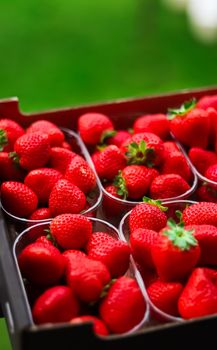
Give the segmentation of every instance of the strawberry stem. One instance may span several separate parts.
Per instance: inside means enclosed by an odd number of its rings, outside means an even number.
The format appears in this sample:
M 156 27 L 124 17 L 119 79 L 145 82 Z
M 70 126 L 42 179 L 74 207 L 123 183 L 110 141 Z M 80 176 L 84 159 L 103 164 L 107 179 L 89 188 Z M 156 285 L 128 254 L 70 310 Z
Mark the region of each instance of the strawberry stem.
M 3 151 L 4 146 L 8 145 L 8 140 L 7 135 L 5 131 L 6 130 L 0 129 L 0 151 Z
M 145 203 L 157 206 L 157 208 L 158 206 L 160 210 L 164 212 L 168 210 L 168 207 L 166 207 L 161 204 L 162 202 L 158 200 L 154 200 L 149 198 L 149 197 L 144 196 L 142 200 Z
M 117 188 L 117 194 L 123 197 L 123 199 L 127 199 L 128 195 L 128 192 L 125 179 L 123 178 L 121 170 L 119 170 L 118 174 L 114 179 L 113 185 Z
M 178 116 L 180 117 L 184 116 L 188 113 L 193 109 L 195 108 L 197 100 L 194 98 L 190 100 L 183 103 L 180 108 L 176 109 L 168 109 L 168 119 L 171 120 Z

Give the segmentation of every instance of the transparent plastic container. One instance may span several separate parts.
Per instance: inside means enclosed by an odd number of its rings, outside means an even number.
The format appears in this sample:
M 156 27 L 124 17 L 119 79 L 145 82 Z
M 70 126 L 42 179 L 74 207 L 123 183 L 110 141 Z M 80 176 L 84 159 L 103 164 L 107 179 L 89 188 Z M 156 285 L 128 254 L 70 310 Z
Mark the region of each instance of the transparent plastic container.
M 15 262 L 15 264 L 20 283 L 22 285 L 23 295 L 23 303 L 28 312 L 29 321 L 31 326 L 38 328 L 42 328 L 45 326 L 35 326 L 32 316 L 31 308 L 29 300 L 28 293 L 25 287 L 19 267 L 17 258 L 20 252 L 28 245 L 34 242 L 38 237 L 42 236 L 42 232 L 41 228 L 47 228 L 51 221 L 50 221 L 46 223 L 39 223 L 33 226 L 26 229 L 18 236 L 14 242 L 13 247 L 13 255 Z M 114 226 L 109 223 L 99 219 L 95 218 L 88 218 L 91 220 L 93 227 L 93 232 L 103 232 L 107 233 L 119 241 L 119 234 L 118 230 Z M 140 330 L 145 328 L 148 324 L 149 319 L 150 315 L 150 307 L 145 298 L 146 304 L 147 304 L 143 319 L 136 326 L 129 331 L 115 336 L 122 337 L 134 333 Z M 125 274 L 125 275 L 135 279 L 144 296 L 143 285 L 140 275 L 137 270 L 134 262 L 132 258 L 130 258 L 129 268 Z M 59 325 L 52 325 L 50 324 L 46 327 L 53 327 L 55 332 L 55 328 Z M 72 328 L 76 326 L 71 325 Z M 46 234 L 44 231 L 44 235 Z
M 149 322 L 154 325 L 159 323 L 176 322 L 180 323 L 185 321 L 180 317 L 176 317 L 172 315 L 166 313 L 158 308 L 154 304 L 150 299 L 148 295 L 145 282 L 140 272 L 138 271 L 141 286 L 143 284 L 142 290 L 146 299 L 150 306 L 150 317 Z M 168 218 L 175 218 L 175 211 L 178 210 L 182 211 L 187 206 L 197 203 L 198 202 L 187 200 L 179 200 L 177 201 L 162 201 L 162 205 L 167 206 L 169 211 L 165 212 Z M 124 241 L 129 243 L 130 232 L 129 227 L 129 216 L 131 212 L 130 210 L 121 220 L 119 226 L 119 233 L 120 239 Z M 136 265 L 135 259 L 134 264 Z

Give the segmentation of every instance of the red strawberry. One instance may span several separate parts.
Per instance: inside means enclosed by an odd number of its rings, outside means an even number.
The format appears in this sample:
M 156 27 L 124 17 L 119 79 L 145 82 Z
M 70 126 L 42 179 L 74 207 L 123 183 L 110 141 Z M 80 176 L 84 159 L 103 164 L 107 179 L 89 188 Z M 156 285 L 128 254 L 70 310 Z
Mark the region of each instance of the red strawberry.
M 194 147 L 190 149 L 188 155 L 191 161 L 195 167 L 198 171 L 200 173 L 203 175 L 208 168 L 210 166 L 217 163 L 217 155 L 215 152 L 204 150 L 200 148 L 196 147 Z
M 55 169 L 64 174 L 65 174 L 65 172 L 72 159 L 76 156 L 76 153 L 73 152 L 69 150 L 58 147 L 52 147 L 50 152 L 49 165 L 50 167 Z
M 210 184 L 210 188 L 211 187 L 217 190 L 217 167 L 217 163 L 215 164 L 214 164 L 210 166 L 209 167 L 206 171 L 205 173 L 205 177 L 210 180 L 214 182 L 216 182 L 216 185 L 212 184 Z
M 65 141 L 64 140 L 60 146 L 62 148 L 72 151 L 72 147 L 71 147 L 70 143 L 69 143 Z
M 124 333 L 130 330 L 141 322 L 145 314 L 146 308 L 146 304 L 145 300 L 137 283 L 133 278 L 122 276 L 117 279 L 111 286 L 108 293 L 102 301 L 99 307 L 99 313 L 101 318 L 105 323 L 110 331 L 113 333 Z
M 101 262 L 90 259 L 84 255 L 76 253 L 78 252 L 71 250 L 63 253 L 66 263 L 66 279 L 67 283 L 72 289 L 75 293 L 78 299 L 87 303 L 96 301 L 99 299 L 104 287 L 109 283 L 110 279 L 110 275 L 108 270 L 106 266 Z
M 205 201 L 210 202 L 217 203 L 217 190 L 212 187 L 211 187 L 206 183 L 205 183 L 201 185 L 201 186 L 197 188 L 196 193 L 196 197 L 198 201 Z
M 24 248 L 18 257 L 18 261 L 21 272 L 23 276 L 33 283 L 45 286 L 53 285 L 57 283 L 63 275 L 65 266 L 65 262 L 59 250 L 52 245 L 35 242 L 30 244 Z
M 77 316 L 79 311 L 79 304 L 74 295 L 73 291 L 69 287 L 65 286 L 56 286 L 46 290 L 43 294 L 38 297 L 33 306 L 32 310 L 33 318 L 36 324 L 54 323 L 69 322 L 72 318 Z
M 155 246 L 155 243 L 159 234 L 155 231 L 148 229 L 143 228 L 139 228 L 131 232 L 130 237 L 130 244 L 132 252 L 132 254 L 136 262 L 140 265 L 143 270 L 148 269 L 152 269 L 155 267 L 154 266 L 151 254 L 151 249 L 154 244 Z
M 111 137 L 109 137 L 106 141 L 108 145 L 117 145 L 115 146 L 120 147 L 131 135 L 128 131 L 124 130 L 119 130 L 117 131 L 116 131 L 115 135 Z
M 176 151 L 179 151 L 179 149 L 177 145 L 174 141 L 167 141 L 163 143 L 164 149 L 164 153 L 166 157 L 169 153 Z
M 48 236 L 41 235 L 41 236 L 37 238 L 35 242 L 37 243 L 41 243 L 46 245 L 49 244 L 47 245 L 52 245 L 53 247 L 53 245 L 52 241 L 48 238 Z
M 215 144 L 215 140 L 217 136 L 217 109 L 212 108 L 208 108 L 206 111 L 208 114 L 210 122 L 210 126 L 209 141 L 210 146 L 213 147 Z
M 0 170 L 1 168 L 0 176 L 0 180 L 3 181 L 11 180 L 18 181 L 23 181 L 23 180 L 25 176 L 25 172 L 20 168 L 18 164 L 15 164 L 11 158 L 9 157 L 9 153 L 5 152 L 0 152 Z
M 57 182 L 54 186 L 50 194 L 49 201 L 49 207 L 53 216 L 56 216 L 60 214 L 69 213 L 75 214 L 79 213 L 83 210 L 84 210 L 86 203 L 86 198 L 84 194 L 78 187 L 67 180 L 63 179 Z
M 150 188 L 150 197 L 154 199 L 167 199 L 171 198 L 176 197 L 183 194 L 189 190 L 190 188 L 189 184 L 179 175 L 177 174 L 163 174 L 156 177 L 155 178 L 152 182 Z
M 142 228 L 152 230 L 157 232 L 163 228 L 164 227 L 165 227 L 167 221 L 167 217 L 165 213 L 163 212 L 167 210 L 167 208 L 162 206 L 161 206 L 159 202 L 149 200 L 149 202 L 147 203 L 142 203 L 135 206 L 130 213 L 129 218 L 129 225 L 131 234 L 135 229 Z
M 147 168 L 146 166 L 136 165 L 129 165 L 119 172 L 119 175 L 115 176 L 114 185 L 116 186 L 118 194 L 121 195 L 124 200 L 128 198 L 133 199 L 139 199 L 143 197 L 148 191 L 150 185 L 153 179 L 158 175 L 158 171 L 155 169 Z
M 90 220 L 86 217 L 82 215 L 78 214 L 63 214 L 59 215 L 52 220 L 50 226 L 51 235 L 55 238 L 59 246 L 65 249 L 78 249 L 83 248 L 89 239 L 92 233 L 92 224 Z
M 112 278 L 118 277 L 122 275 L 127 271 L 129 267 L 130 251 L 128 244 L 109 235 L 109 234 L 102 232 L 95 232 L 90 238 L 87 244 L 86 248 L 88 255 L 91 259 L 98 260 L 106 265 L 110 273 Z
M 135 120 L 133 127 L 134 129 L 134 133 L 150 132 L 155 134 L 158 136 L 163 140 L 165 140 L 169 135 L 169 122 L 165 114 L 152 114 L 150 115 L 145 115 L 140 117 Z
M 87 322 L 89 323 L 91 322 L 93 326 L 93 329 L 94 333 L 101 336 L 105 336 L 109 334 L 108 330 L 106 326 L 103 321 L 96 317 L 91 315 L 84 315 L 77 317 L 73 318 L 70 322 L 72 324 L 82 324 Z
M 118 173 L 118 171 L 123 169 L 126 165 L 126 160 L 124 156 L 118 147 L 113 145 L 110 145 L 93 157 L 92 158 L 94 165 L 99 177 L 102 179 L 104 179 L 112 181 L 114 178 Z
M 210 96 L 204 96 L 199 99 L 197 103 L 197 107 L 202 109 L 206 110 L 210 107 L 212 107 L 216 109 L 217 111 L 217 95 L 214 95 Z
M 104 138 L 105 132 L 109 131 L 114 130 L 114 128 L 111 120 L 105 115 L 98 113 L 87 113 L 82 115 L 81 115 L 78 120 L 78 130 L 83 141 L 88 144 L 91 145 L 95 145 L 101 141 Z
M 175 152 L 171 152 L 165 156 L 164 161 L 161 168 L 161 174 L 177 174 L 181 176 L 182 178 L 188 182 L 190 182 L 190 181 L 192 177 L 192 172 L 187 160 L 185 156 L 179 151 L 173 151 Z
M 178 308 L 178 300 L 180 296 L 183 289 L 183 287 L 181 283 L 175 282 L 165 282 L 158 280 L 154 282 L 147 288 L 147 292 L 151 301 L 157 308 L 166 313 L 173 316 L 177 316 L 179 315 Z
M 31 220 L 35 221 L 42 220 L 50 219 L 51 217 L 51 213 L 49 208 L 40 208 L 38 209 L 31 214 L 28 219 Z
M 117 193 L 118 190 L 114 185 L 110 184 L 104 187 L 107 194 L 103 196 L 103 200 L 102 205 L 103 210 L 106 214 L 107 218 L 109 216 L 113 217 L 118 215 L 122 213 L 124 208 L 123 209 L 124 204 L 120 201 L 119 201 L 114 198 L 121 199 L 122 199 L 122 196 Z
M 6 181 L 8 182 L 3 182 L 1 186 L 1 200 L 4 207 L 7 211 L 16 216 L 21 217 L 27 217 L 33 213 L 36 209 L 38 204 L 38 199 L 36 195 L 29 187 L 22 183 L 13 181 Z
M 8 119 L 0 119 L 0 151 L 9 152 L 13 150 L 13 147 L 16 140 L 25 133 L 24 129 L 17 123 L 15 121 Z
M 63 175 L 58 171 L 54 169 L 48 168 L 42 168 L 38 169 L 35 169 L 29 172 L 27 176 L 25 178 L 24 183 L 35 192 L 37 196 L 40 203 L 47 203 L 49 199 L 49 196 L 53 187 L 56 183 L 58 180 L 62 179 Z
M 36 133 L 26 134 L 18 138 L 15 143 L 14 148 L 15 153 L 10 154 L 16 159 L 18 158 L 20 166 L 25 169 L 29 171 L 38 168 L 43 167 L 47 162 L 50 156 L 50 146 L 48 136 L 44 134 Z
M 217 226 L 217 203 L 201 202 L 193 204 L 190 206 L 185 208 L 183 211 L 182 219 L 185 225 L 212 225 Z
M 62 131 L 53 123 L 47 120 L 38 120 L 30 125 L 27 129 L 26 132 L 27 134 L 32 133 L 38 132 L 41 133 L 48 135 L 49 141 L 51 146 L 61 146 L 64 140 L 64 135 Z
M 210 121 L 207 112 L 201 109 L 195 107 L 195 99 L 184 103 L 180 109 L 170 110 L 169 109 L 170 129 L 174 136 L 182 143 L 186 146 L 191 147 L 200 147 L 205 149 L 208 145 L 208 141 L 210 125 Z M 202 135 L 199 137 L 198 139 L 198 135 Z
M 81 157 L 79 156 L 75 156 L 72 160 L 66 170 L 65 174 L 65 178 L 81 189 L 86 194 L 92 191 L 96 186 L 96 177 L 94 172 L 87 162 Z
M 40 209 L 36 209 L 27 219 L 32 221 L 28 221 L 27 226 L 30 227 L 34 226 L 39 223 L 41 223 L 44 221 L 48 221 L 52 216 L 49 208 L 38 208 Z M 49 229 L 49 224 L 45 224 L 32 228 L 31 229 L 29 232 L 28 236 L 30 237 L 31 235 L 31 239 L 35 240 L 34 239 L 41 236 L 42 235 L 44 235 L 45 231 Z
M 167 282 L 174 281 L 178 281 L 182 280 L 187 277 L 191 272 L 198 261 L 200 256 L 200 248 L 198 243 L 193 234 L 195 231 L 189 231 L 185 229 L 180 225 L 176 225 L 176 223 L 171 220 L 169 220 L 166 227 L 159 232 L 158 238 L 155 244 L 152 248 L 152 258 L 160 279 Z
M 217 272 L 214 270 L 206 268 L 195 268 L 190 277 L 179 299 L 178 305 L 179 311 L 181 315 L 184 319 L 190 319 L 209 315 L 217 313 Z

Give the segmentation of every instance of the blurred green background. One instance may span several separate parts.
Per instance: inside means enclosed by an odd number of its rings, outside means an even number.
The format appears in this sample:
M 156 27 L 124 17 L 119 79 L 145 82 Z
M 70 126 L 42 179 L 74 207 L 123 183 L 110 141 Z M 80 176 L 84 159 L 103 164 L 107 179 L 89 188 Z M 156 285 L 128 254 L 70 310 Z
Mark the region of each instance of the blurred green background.
M 73 0 L 30 0 L 1 0 L 0 5 L 0 98 L 19 96 L 22 111 L 28 112 L 63 107 L 135 96 L 173 91 L 186 88 L 201 87 L 217 84 L 217 44 L 205 44 L 196 40 L 190 30 L 187 18 L 185 13 L 175 13 L 164 7 L 159 0 Z M 0 350 L 11 350 L 4 321 L 0 320 Z

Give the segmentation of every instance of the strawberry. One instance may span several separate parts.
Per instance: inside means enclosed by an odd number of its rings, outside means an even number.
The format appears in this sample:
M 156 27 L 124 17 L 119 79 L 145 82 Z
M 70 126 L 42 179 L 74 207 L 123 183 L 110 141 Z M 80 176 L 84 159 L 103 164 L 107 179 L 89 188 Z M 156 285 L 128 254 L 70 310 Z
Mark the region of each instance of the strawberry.
M 199 202 L 189 206 L 184 209 L 182 215 L 182 219 L 185 225 L 212 225 L 217 226 L 217 204 L 215 203 L 203 202 Z
M 132 252 L 132 254 L 136 262 L 140 265 L 143 270 L 148 269 L 152 269 L 155 267 L 154 266 L 151 254 L 151 250 L 157 239 L 159 234 L 155 231 L 148 229 L 143 228 L 139 228 L 131 232 L 130 237 L 130 244 Z
M 13 147 L 16 140 L 25 133 L 24 129 L 17 123 L 15 121 L 8 119 L 0 119 L 0 151 L 9 152 L 13 150 Z
M 121 146 L 131 135 L 128 131 L 124 130 L 119 130 L 117 131 L 116 131 L 115 135 L 106 139 L 106 143 L 109 145 L 116 145 L 117 147 L 121 147 Z
M 113 183 L 117 189 L 117 193 L 122 196 L 123 200 L 128 198 L 133 199 L 139 199 L 143 197 L 148 191 L 150 185 L 153 179 L 158 175 L 158 171 L 155 169 L 147 168 L 146 166 L 138 165 L 130 165 L 126 167 L 121 171 L 119 173 L 115 178 Z
M 199 259 L 200 255 L 200 248 L 198 243 L 196 239 L 193 234 L 195 230 L 186 230 L 182 225 L 178 225 L 172 220 L 168 220 L 167 227 L 163 228 L 159 233 L 158 239 L 155 244 L 152 248 L 152 258 L 158 274 L 161 280 L 168 282 L 174 281 L 178 281 L 182 280 L 188 276 L 196 265 Z
M 163 143 L 164 149 L 164 156 L 165 154 L 164 158 L 167 157 L 168 154 L 175 151 L 179 151 L 179 149 L 177 145 L 174 141 L 167 141 Z
M 190 182 L 192 178 L 192 172 L 187 160 L 185 156 L 179 151 L 173 151 L 175 152 L 171 152 L 165 156 L 164 161 L 161 168 L 161 174 L 177 174 L 181 176 L 185 181 Z
M 82 139 L 86 144 L 91 145 L 95 145 L 101 142 L 108 131 L 113 131 L 114 127 L 112 121 L 106 115 L 98 113 L 87 113 L 82 115 L 81 115 L 78 120 L 78 130 Z
M 107 185 L 106 185 L 104 189 L 106 193 L 105 197 L 104 195 L 103 198 L 102 207 L 104 212 L 106 213 L 106 217 L 110 217 L 109 216 L 113 217 L 122 213 L 124 208 L 123 209 L 123 205 L 122 201 L 119 201 L 114 198 L 121 199 L 122 199 L 122 196 L 117 193 L 118 189 L 114 185 L 110 184 Z
M 195 107 L 196 103 L 194 99 L 193 100 L 185 102 L 179 109 L 169 110 L 170 129 L 174 136 L 182 143 L 186 146 L 191 147 L 200 147 L 205 149 L 207 147 L 209 134 L 210 122 L 207 112 L 201 109 Z M 201 135 L 199 139 L 198 135 Z
M 92 191 L 96 186 L 96 177 L 94 172 L 87 162 L 80 156 L 75 156 L 70 163 L 66 170 L 65 174 L 65 178 L 81 189 L 86 194 Z
M 210 107 L 211 107 L 217 110 L 217 95 L 207 96 L 206 95 L 202 97 L 198 100 L 197 105 L 197 107 L 202 109 L 206 110 Z
M 163 174 L 156 177 L 155 177 L 150 186 L 150 197 L 154 199 L 167 199 L 171 198 L 176 197 L 183 194 L 189 190 L 190 186 L 180 175 L 176 174 Z
M 40 208 L 36 210 L 29 216 L 29 218 L 27 219 L 35 221 L 42 220 L 50 219 L 51 217 L 51 213 L 49 208 Z
M 95 232 L 90 238 L 87 244 L 86 249 L 89 258 L 100 261 L 106 265 L 109 271 L 112 278 L 118 277 L 122 275 L 127 271 L 129 267 L 130 251 L 128 244 L 111 236 L 107 233 L 101 232 Z
M 45 166 L 49 158 L 50 154 L 50 146 L 48 136 L 44 134 L 36 133 L 26 134 L 22 136 L 17 139 L 14 145 L 14 152 L 11 153 L 11 157 L 13 157 L 15 161 L 18 161 L 21 167 L 28 171 Z
M 212 108 L 208 108 L 206 111 L 209 117 L 210 123 L 209 141 L 209 144 L 212 148 L 215 144 L 215 140 L 217 136 L 217 109 Z
M 106 326 L 103 321 L 98 318 L 98 317 L 90 315 L 84 315 L 77 317 L 73 318 L 70 322 L 72 324 L 82 324 L 87 322 L 89 323 L 91 322 L 92 324 L 94 333 L 101 336 L 105 336 L 109 334 L 108 330 Z
M 48 236 L 47 236 L 42 235 L 38 237 L 35 241 L 37 243 L 41 243 L 46 245 L 46 244 L 54 246 L 53 245 L 53 244 L 51 240 L 50 240 Z
M 79 213 L 83 210 L 84 210 L 86 203 L 86 198 L 84 194 L 78 187 L 67 180 L 65 179 L 61 179 L 63 180 L 60 180 L 56 183 L 51 191 L 49 199 L 49 207 L 53 216 L 56 216 L 60 214 L 69 213 L 75 214 Z
M 122 276 L 117 279 L 111 286 L 107 294 L 102 301 L 99 307 L 99 314 L 101 318 L 112 333 L 116 333 L 120 334 L 129 331 L 134 327 L 138 325 L 142 320 L 145 314 L 146 308 L 146 304 L 145 300 L 137 283 L 132 277 Z
M 152 230 L 157 232 L 163 228 L 164 227 L 165 227 L 167 221 L 167 217 L 165 213 L 163 212 L 167 210 L 167 208 L 160 205 L 162 204 L 158 201 L 147 200 L 149 201 L 146 203 L 142 203 L 135 206 L 130 213 L 129 218 L 129 225 L 131 234 L 135 229 L 142 228 Z
M 163 140 L 165 140 L 169 135 L 169 122 L 165 114 L 152 114 L 150 115 L 145 115 L 140 117 L 136 119 L 133 126 L 134 131 L 135 135 L 136 133 L 149 132 L 156 134 L 158 136 Z
M 214 182 L 216 182 L 216 185 L 212 184 L 210 184 L 210 188 L 211 187 L 217 190 L 217 162 L 216 163 L 208 167 L 208 168 L 205 172 L 205 177 L 210 180 Z
M 178 308 L 178 300 L 182 292 L 183 288 L 182 284 L 178 282 L 165 282 L 158 280 L 154 282 L 147 288 L 147 292 L 150 299 L 155 306 L 162 311 L 170 315 L 175 316 L 175 317 L 179 315 Z
M 38 204 L 38 199 L 36 195 L 29 187 L 22 183 L 13 181 L 7 181 L 2 183 L 1 188 L 1 200 L 4 207 L 7 211 L 16 216 L 21 217 L 27 217 L 33 213 L 36 209 Z
M 196 193 L 196 197 L 198 201 L 209 202 L 217 203 L 217 190 L 214 188 L 210 186 L 206 183 L 204 183 L 199 187 L 197 188 Z
M 29 172 L 27 176 L 25 177 L 24 182 L 27 186 L 33 190 L 36 194 L 40 203 L 48 203 L 50 193 L 53 187 L 57 182 L 58 180 L 62 179 L 63 175 L 58 171 L 54 169 L 48 168 L 42 168 L 38 169 L 35 169 Z
M 68 166 L 72 160 L 76 155 L 77 154 L 69 150 L 58 147 L 52 147 L 50 152 L 49 165 L 50 167 L 55 169 L 64 174 Z
M 0 180 L 3 181 L 11 180 L 18 181 L 23 181 L 25 174 L 24 170 L 19 167 L 19 165 L 14 163 L 13 160 L 9 157 L 9 153 L 5 152 L 0 152 L 0 170 L 1 168 L 0 176 Z
M 30 227 L 34 226 L 38 223 L 51 219 L 52 216 L 49 208 L 38 208 L 28 217 L 28 221 L 29 220 L 27 226 Z M 45 225 L 46 224 L 31 228 L 31 231 L 29 232 L 29 236 L 31 236 L 31 239 L 34 239 L 44 234 L 45 230 L 49 229 L 49 224 Z
M 27 278 L 31 282 L 41 285 L 46 286 L 57 284 L 60 279 L 63 275 L 65 266 L 65 261 L 58 249 L 52 245 L 35 242 L 25 247 L 19 255 L 18 260 L 19 266 L 23 277 Z
M 163 143 L 161 139 L 156 135 L 148 132 L 143 133 L 135 134 L 122 144 L 121 149 L 126 156 L 128 164 L 136 164 L 141 165 L 141 164 L 149 166 L 155 166 L 161 164 L 163 160 L 164 150 Z
M 64 140 L 60 146 L 61 148 L 72 151 L 72 148 L 69 142 L 65 141 Z
M 83 248 L 89 239 L 92 233 L 92 224 L 90 220 L 86 217 L 82 215 L 78 214 L 64 214 L 56 216 L 51 222 L 50 227 L 51 236 L 52 235 L 60 247 L 67 249 L 79 249 Z
M 126 160 L 124 156 L 118 147 L 114 145 L 109 145 L 111 146 L 108 146 L 103 150 L 95 155 L 95 157 L 92 157 L 93 162 L 97 173 L 100 178 L 100 179 L 104 179 L 112 181 L 114 178 L 118 173 L 118 171 L 123 169 L 126 165 Z
M 69 287 L 65 286 L 56 286 L 46 290 L 46 291 L 37 298 L 33 306 L 32 311 L 34 321 L 36 324 L 57 323 L 65 322 L 69 322 L 72 318 L 77 316 L 79 312 L 79 304 L 74 295 L 73 291 Z
M 217 155 L 215 152 L 204 150 L 200 148 L 196 147 L 194 147 L 189 150 L 188 155 L 192 163 L 198 171 L 200 173 L 203 175 L 205 175 L 204 174 L 210 165 L 217 164 Z
M 106 266 L 102 262 L 93 260 L 89 258 L 83 254 L 78 254 L 77 251 L 69 250 L 63 253 L 66 264 L 66 270 L 65 274 L 67 283 L 74 292 L 78 299 L 87 303 L 98 301 L 102 292 L 104 287 L 109 283 L 110 279 L 110 274 Z
M 49 142 L 52 147 L 55 146 L 61 146 L 64 141 L 64 135 L 62 131 L 53 123 L 47 120 L 38 120 L 30 125 L 27 129 L 26 132 L 27 134 L 32 133 L 40 133 L 48 135 Z
M 215 270 L 207 268 L 198 268 L 200 267 L 194 269 L 188 280 L 180 297 L 178 303 L 179 312 L 184 319 L 189 319 L 196 318 L 213 314 L 217 313 L 217 273 Z

